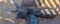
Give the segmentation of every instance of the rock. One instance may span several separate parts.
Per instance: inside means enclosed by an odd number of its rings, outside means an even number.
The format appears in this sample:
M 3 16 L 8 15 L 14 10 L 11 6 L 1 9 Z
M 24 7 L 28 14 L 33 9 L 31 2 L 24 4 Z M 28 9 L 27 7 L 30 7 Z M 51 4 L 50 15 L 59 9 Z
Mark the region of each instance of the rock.
M 29 14 L 29 18 L 30 22 L 29 24 L 39 24 L 38 19 L 35 15 L 31 14 Z
M 34 0 L 24 0 L 23 3 L 24 6 L 29 6 L 33 4 Z
M 38 17 L 48 18 L 52 18 L 56 16 L 57 15 L 58 15 L 57 11 L 54 10 L 48 7 L 44 7 L 40 8 L 40 9 L 36 7 L 31 7 L 33 8 L 29 8 L 29 13 L 34 15 Z
M 41 16 L 41 12 L 40 12 L 39 8 L 35 7 L 31 8 L 29 10 L 30 15 L 31 14 L 33 14 L 37 16 Z
M 19 11 L 16 13 L 16 17 L 17 19 L 21 17 L 23 18 L 24 17 L 28 14 L 28 9 L 25 7 L 21 7 L 17 10 Z

